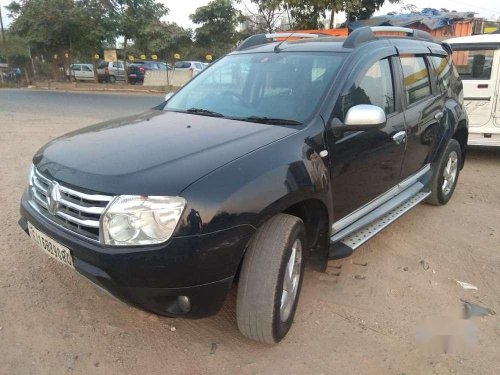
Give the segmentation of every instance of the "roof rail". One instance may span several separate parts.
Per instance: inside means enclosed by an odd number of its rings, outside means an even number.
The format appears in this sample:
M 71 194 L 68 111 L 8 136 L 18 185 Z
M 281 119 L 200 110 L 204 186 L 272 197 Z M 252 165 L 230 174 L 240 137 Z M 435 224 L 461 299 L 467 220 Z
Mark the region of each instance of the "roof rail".
M 249 37 L 239 44 L 235 51 L 243 50 L 251 47 L 259 45 L 273 42 L 279 40 L 285 40 L 288 38 L 298 39 L 305 38 L 316 38 L 326 36 L 321 34 L 304 33 L 284 32 L 278 32 L 280 33 L 260 34 L 256 34 Z
M 412 29 L 403 27 L 385 26 L 366 26 L 354 30 L 348 37 L 343 44 L 343 47 L 348 48 L 354 48 L 365 42 L 380 38 L 374 33 L 379 32 L 386 32 L 403 33 L 407 36 L 415 39 L 428 41 L 435 42 L 431 35 L 424 31 L 416 29 Z

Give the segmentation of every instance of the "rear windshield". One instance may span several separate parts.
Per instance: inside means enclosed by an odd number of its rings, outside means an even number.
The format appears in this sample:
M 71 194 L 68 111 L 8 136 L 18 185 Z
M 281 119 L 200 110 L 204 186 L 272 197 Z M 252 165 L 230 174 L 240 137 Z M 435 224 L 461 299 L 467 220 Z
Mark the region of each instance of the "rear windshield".
M 189 111 L 194 108 L 215 112 L 226 117 L 240 119 L 251 117 L 263 117 L 284 119 L 302 122 L 309 118 L 328 88 L 345 55 L 319 52 L 282 52 L 274 53 L 240 54 L 227 56 L 203 71 L 168 101 L 164 110 Z

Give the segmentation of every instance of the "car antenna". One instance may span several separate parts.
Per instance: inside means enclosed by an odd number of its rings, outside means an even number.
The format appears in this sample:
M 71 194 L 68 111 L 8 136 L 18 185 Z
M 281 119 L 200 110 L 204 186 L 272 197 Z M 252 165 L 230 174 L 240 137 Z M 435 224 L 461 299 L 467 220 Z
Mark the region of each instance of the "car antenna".
M 289 33 L 291 34 L 289 35 L 277 45 L 274 47 L 274 51 L 275 53 L 279 53 L 281 50 L 280 51 L 280 46 L 295 34 L 295 32 L 291 32 L 293 33 Z

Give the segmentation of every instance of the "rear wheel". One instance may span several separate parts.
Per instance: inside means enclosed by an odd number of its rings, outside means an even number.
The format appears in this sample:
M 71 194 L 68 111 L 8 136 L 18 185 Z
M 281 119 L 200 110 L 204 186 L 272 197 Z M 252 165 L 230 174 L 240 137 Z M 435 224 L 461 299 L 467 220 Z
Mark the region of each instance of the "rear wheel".
M 435 205 L 444 205 L 451 199 L 457 183 L 461 164 L 461 148 L 459 143 L 455 139 L 451 139 L 443 153 L 437 165 L 430 185 L 431 189 L 431 194 L 427 200 L 427 203 Z
M 116 77 L 112 75 L 113 76 L 109 76 L 109 83 L 110 83 L 114 84 L 116 81 Z
M 304 257 L 306 248 L 304 223 L 295 216 L 284 214 L 278 214 L 267 222 L 257 231 L 248 248 L 243 263 L 238 286 L 237 307 L 237 319 L 239 330 L 247 337 L 254 340 L 269 344 L 277 343 L 285 337 L 292 325 L 299 297 L 304 271 Z

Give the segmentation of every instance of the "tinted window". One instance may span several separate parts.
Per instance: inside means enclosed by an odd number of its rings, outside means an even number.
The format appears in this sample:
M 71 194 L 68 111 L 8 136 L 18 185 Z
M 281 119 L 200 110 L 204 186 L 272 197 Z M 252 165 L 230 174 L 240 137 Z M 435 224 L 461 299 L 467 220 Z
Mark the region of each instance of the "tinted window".
M 489 80 L 491 76 L 492 64 L 493 62 L 494 50 L 454 50 L 452 57 L 456 68 L 460 76 L 464 80 Z
M 73 71 L 81 71 L 81 66 L 79 65 L 73 65 L 72 68 Z
M 82 66 L 82 69 L 83 71 L 87 71 L 88 72 L 93 70 L 87 66 L 83 65 L 85 66 Z
M 425 61 L 423 57 L 414 56 L 401 57 L 402 69 L 403 67 L 404 85 L 406 94 L 407 102 L 409 105 L 418 101 L 430 95 L 431 91 L 429 75 Z
M 435 75 L 437 79 L 438 86 L 442 92 L 447 91 L 449 87 L 450 81 L 450 77 L 452 73 L 452 68 L 449 61 L 447 57 L 441 56 L 432 56 L 430 57 L 433 66 Z
M 388 114 L 395 112 L 394 89 L 390 63 L 388 59 L 384 59 L 377 62 L 370 67 L 367 72 L 362 75 L 353 86 L 348 94 L 340 97 L 336 107 L 336 116 L 343 120 L 348 110 L 355 105 L 364 104 L 369 104 L 377 106 L 383 109 Z

